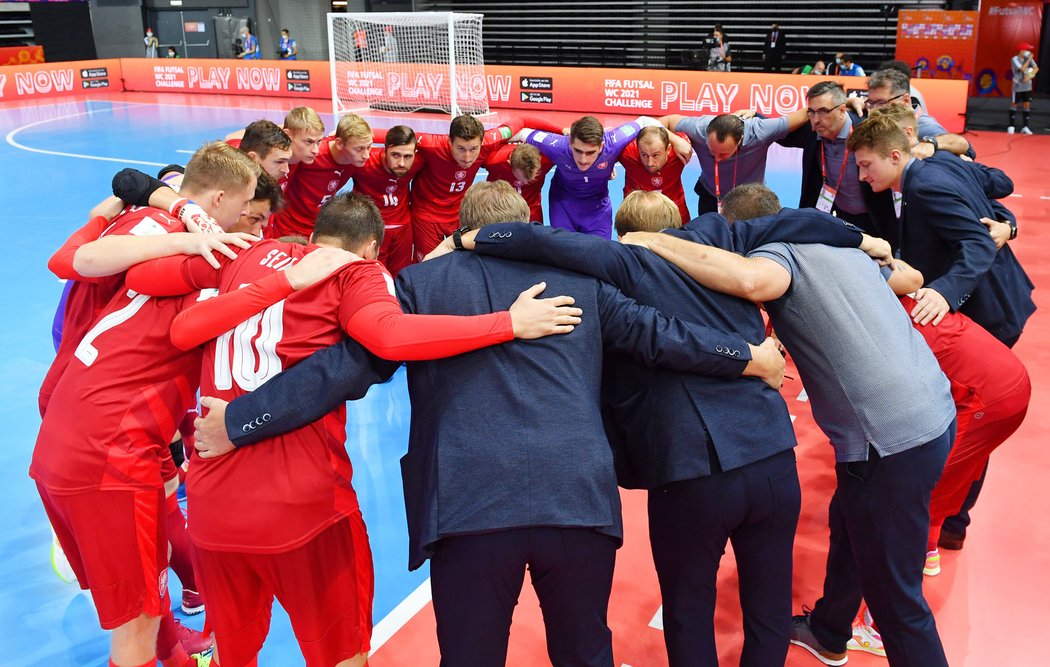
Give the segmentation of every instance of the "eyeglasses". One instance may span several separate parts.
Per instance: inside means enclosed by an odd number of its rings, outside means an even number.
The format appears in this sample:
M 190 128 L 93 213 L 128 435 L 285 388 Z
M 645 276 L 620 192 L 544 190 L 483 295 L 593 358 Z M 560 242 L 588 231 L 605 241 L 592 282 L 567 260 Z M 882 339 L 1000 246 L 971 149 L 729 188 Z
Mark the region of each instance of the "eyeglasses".
M 901 98 L 909 93 L 902 93 L 886 100 L 873 100 L 869 98 L 865 98 L 864 106 L 869 109 L 882 107 L 896 100 Z
M 807 114 L 809 118 L 816 117 L 823 117 L 827 115 L 833 111 L 842 107 L 845 103 L 829 108 L 809 109 L 807 107 Z

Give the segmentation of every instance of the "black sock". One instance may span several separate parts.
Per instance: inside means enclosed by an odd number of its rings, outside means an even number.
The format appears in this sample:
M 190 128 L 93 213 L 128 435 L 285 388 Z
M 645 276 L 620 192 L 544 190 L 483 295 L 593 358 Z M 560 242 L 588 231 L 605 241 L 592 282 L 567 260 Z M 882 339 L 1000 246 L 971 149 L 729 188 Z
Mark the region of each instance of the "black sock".
M 1016 120 L 1016 108 L 1011 108 L 1009 112 L 1010 116 L 1009 127 L 1014 127 Z
M 1030 109 L 1023 109 L 1022 112 L 1023 127 L 1028 127 L 1029 125 L 1030 113 Z

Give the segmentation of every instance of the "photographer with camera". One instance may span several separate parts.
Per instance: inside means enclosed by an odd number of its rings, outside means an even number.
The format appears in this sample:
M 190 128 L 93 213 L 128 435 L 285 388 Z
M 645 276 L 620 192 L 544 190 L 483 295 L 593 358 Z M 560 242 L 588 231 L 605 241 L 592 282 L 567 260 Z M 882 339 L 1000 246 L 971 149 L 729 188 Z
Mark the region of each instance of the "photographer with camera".
M 260 59 L 261 55 L 257 38 L 252 34 L 247 26 L 240 29 L 240 48 L 234 50 L 239 52 L 237 57 L 243 59 Z
M 290 36 L 290 32 L 287 28 L 281 29 L 281 37 L 278 44 L 277 53 L 280 60 L 297 60 L 298 48 L 296 41 Z
M 714 29 L 711 37 L 705 40 L 704 46 L 709 48 L 708 71 L 720 71 L 727 72 L 731 71 L 731 63 L 730 46 L 728 42 L 724 41 L 724 35 L 721 28 L 721 24 L 717 24 Z

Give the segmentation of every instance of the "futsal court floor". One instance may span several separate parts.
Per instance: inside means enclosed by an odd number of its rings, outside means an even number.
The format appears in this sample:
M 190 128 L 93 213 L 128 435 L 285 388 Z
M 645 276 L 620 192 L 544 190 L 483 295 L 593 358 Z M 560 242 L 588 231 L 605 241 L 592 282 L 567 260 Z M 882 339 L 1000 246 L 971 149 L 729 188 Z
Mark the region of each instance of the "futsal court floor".
M 0 102 L 0 229 L 7 252 L 0 266 L 5 287 L 0 297 L 0 545 L 0 664 L 13 666 L 105 666 L 109 639 L 99 628 L 88 596 L 55 577 L 49 562 L 51 533 L 27 471 L 38 426 L 36 392 L 53 355 L 50 326 L 62 285 L 46 268 L 47 257 L 86 219 L 87 211 L 108 193 L 111 174 L 128 165 L 151 171 L 170 162 L 184 163 L 195 148 L 263 116 L 280 123 L 291 102 L 261 98 L 123 93 L 101 98 Z M 1050 590 L 1050 456 L 1046 448 L 1050 427 L 1050 338 L 1049 261 L 1050 225 L 1050 137 L 983 132 L 969 136 L 983 162 L 1007 170 L 1017 187 L 1008 203 L 1020 220 L 1020 236 L 1011 244 L 1038 288 L 1034 296 L 1039 307 L 1015 350 L 1028 366 L 1034 389 L 1029 416 L 1019 432 L 995 454 L 964 551 L 943 554 L 943 574 L 926 580 L 926 589 L 952 666 L 993 667 L 1049 664 L 1044 633 L 1050 625 L 1046 603 Z M 438 659 L 427 569 L 407 572 L 407 540 L 398 460 L 406 450 L 409 410 L 404 370 L 348 408 L 348 447 L 355 470 L 354 480 L 370 535 L 376 574 L 374 667 L 437 665 Z M 659 592 L 648 546 L 644 491 L 622 491 L 626 542 L 619 553 L 609 616 L 617 667 L 664 666 Z M 826 506 L 834 485 L 832 449 L 813 421 L 797 373 L 790 370 L 782 392 L 795 419 L 804 503 L 795 547 L 794 590 L 796 609 L 819 598 L 827 544 Z M 548 664 L 538 604 L 526 580 L 511 632 L 509 666 Z M 722 665 L 738 664 L 742 636 L 731 548 L 722 562 L 716 623 Z M 302 663 L 286 617 L 278 609 L 259 663 L 265 667 Z M 781 148 L 771 156 L 768 181 L 787 206 L 797 205 L 799 156 Z M 367 115 L 375 128 L 407 123 L 418 131 L 445 133 L 447 117 Z M 684 176 L 690 208 L 696 210 L 691 188 L 699 172 L 695 158 Z M 806 652 L 792 647 L 787 665 L 818 665 Z M 884 665 L 883 658 L 850 653 L 850 665 Z M 622 197 L 623 170 L 609 188 L 616 206 Z M 200 628 L 203 618 L 177 614 L 186 624 Z M 174 601 L 181 597 L 176 577 L 171 577 Z M 490 126 L 511 112 L 485 118 Z M 568 126 L 574 115 L 556 114 Z M 625 117 L 605 117 L 607 126 Z

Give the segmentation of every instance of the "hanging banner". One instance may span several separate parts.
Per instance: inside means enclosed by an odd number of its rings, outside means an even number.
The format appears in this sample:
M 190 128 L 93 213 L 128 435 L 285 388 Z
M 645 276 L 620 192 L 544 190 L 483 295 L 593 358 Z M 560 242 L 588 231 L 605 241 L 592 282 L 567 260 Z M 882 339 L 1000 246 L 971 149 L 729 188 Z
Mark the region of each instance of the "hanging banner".
M 68 95 L 119 92 L 123 90 L 121 75 L 120 59 L 77 61 L 37 65 L 0 67 L 0 100 L 20 100 Z
M 899 14 L 895 57 L 909 64 L 913 69 L 913 76 L 920 78 L 973 80 L 974 72 L 977 45 L 979 13 L 975 11 L 953 11 L 901 10 Z
M 26 46 L 0 47 L 0 66 L 13 66 L 22 65 L 41 64 L 45 62 L 43 47 L 38 45 Z
M 1019 44 L 1025 42 L 1032 44 L 1034 53 L 1039 53 L 1039 42 L 1043 12 L 1043 2 L 1039 0 L 985 0 L 981 3 L 978 45 L 973 94 L 980 96 L 1010 97 L 1012 90 L 1012 73 L 1010 61 L 1019 51 Z

